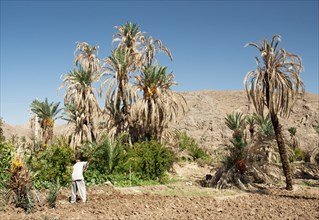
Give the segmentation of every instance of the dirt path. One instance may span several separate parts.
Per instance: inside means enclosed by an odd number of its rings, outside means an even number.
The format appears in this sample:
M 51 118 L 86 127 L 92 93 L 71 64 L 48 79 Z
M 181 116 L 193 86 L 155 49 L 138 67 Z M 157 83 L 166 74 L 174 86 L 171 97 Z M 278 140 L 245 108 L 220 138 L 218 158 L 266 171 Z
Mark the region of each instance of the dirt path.
M 88 196 L 89 200 L 85 206 L 80 203 L 71 205 L 68 201 L 69 190 L 66 189 L 61 192 L 55 209 L 50 209 L 45 206 L 37 208 L 36 212 L 29 214 L 25 214 L 23 210 L 15 208 L 12 206 L 7 206 L 4 211 L 0 211 L 0 219 L 20 219 L 44 219 L 48 220 L 67 219 L 154 219 L 305 219 L 309 220 L 314 219 L 319 219 L 319 187 L 298 187 L 292 192 L 288 192 L 278 189 L 272 189 L 257 193 L 246 193 L 229 190 L 219 191 L 214 189 L 202 188 L 185 184 L 172 184 L 165 186 L 133 187 L 131 188 L 113 188 L 108 186 L 88 188 Z

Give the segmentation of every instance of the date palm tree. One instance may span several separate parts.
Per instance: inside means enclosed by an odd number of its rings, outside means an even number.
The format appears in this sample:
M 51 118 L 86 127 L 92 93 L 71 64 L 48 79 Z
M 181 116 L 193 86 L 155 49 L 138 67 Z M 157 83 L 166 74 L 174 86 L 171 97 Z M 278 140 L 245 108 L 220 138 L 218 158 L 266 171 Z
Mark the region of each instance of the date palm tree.
M 80 146 L 83 141 L 96 141 L 97 137 L 97 131 L 94 119 L 98 117 L 101 112 L 98 102 L 95 96 L 95 90 L 92 86 L 92 83 L 98 81 L 100 76 L 101 66 L 98 56 L 98 46 L 91 46 L 85 42 L 78 42 L 74 54 L 75 57 L 74 62 L 76 68 L 68 73 L 62 76 L 63 82 L 60 88 L 65 87 L 67 90 L 64 97 L 64 103 L 66 107 L 66 113 L 70 116 L 75 116 L 74 120 L 67 121 L 70 123 L 74 123 L 74 132 L 71 138 L 71 146 L 75 148 Z
M 264 112 L 264 109 L 267 108 L 274 130 L 282 164 L 283 171 L 286 179 L 286 190 L 292 190 L 293 186 L 291 170 L 286 147 L 283 138 L 281 125 L 278 116 L 288 117 L 299 95 L 304 93 L 304 86 L 299 76 L 303 68 L 301 58 L 297 55 L 288 52 L 282 48 L 278 49 L 277 46 L 281 39 L 279 35 L 274 35 L 270 43 L 265 39 L 260 43 L 249 43 L 248 46 L 252 46 L 257 48 L 261 54 L 262 62 L 256 57 L 258 68 L 255 70 L 248 72 L 244 80 L 245 89 L 249 100 L 251 100 L 258 114 L 263 116 Z
M 250 133 L 250 139 L 252 142 L 254 138 L 255 130 L 256 120 L 254 115 L 252 114 L 248 114 L 246 117 L 246 121 L 245 119 L 247 126 L 248 124 L 248 129 Z
M 60 102 L 54 103 L 56 102 L 53 102 L 49 103 L 47 98 L 46 97 L 45 101 L 40 101 L 36 99 L 32 102 L 30 106 L 33 113 L 37 115 L 38 119 L 38 121 L 34 123 L 39 123 L 41 131 L 41 138 L 44 142 L 44 144 L 48 144 L 52 140 L 53 136 L 53 129 L 55 120 L 58 118 L 58 113 L 62 110 L 59 107 Z
M 112 113 L 113 119 L 116 123 L 111 123 L 116 126 L 115 135 L 119 134 L 123 132 L 127 131 L 128 126 L 128 122 L 130 107 L 137 97 L 137 93 L 129 79 L 132 77 L 132 66 L 133 60 L 127 48 L 123 47 L 119 47 L 112 51 L 112 55 L 106 58 L 105 62 L 106 66 L 104 71 L 101 75 L 101 77 L 106 76 L 105 80 L 101 83 L 100 93 L 101 95 L 105 87 L 107 86 L 105 97 L 105 109 L 112 109 Z M 109 106 L 112 105 L 112 107 Z
M 167 67 L 158 67 L 150 66 L 144 68 L 140 75 L 136 77 L 136 88 L 143 93 L 143 99 L 136 102 L 132 107 L 131 113 L 133 126 L 130 130 L 131 135 L 137 140 L 145 138 L 149 139 L 152 137 L 160 141 L 162 141 L 166 132 L 167 134 L 169 124 L 176 122 L 179 116 L 185 113 L 186 100 L 181 95 L 172 92 L 170 87 L 176 83 L 173 81 L 174 77 L 173 73 L 167 74 L 166 71 Z
M 95 90 L 92 86 L 92 84 L 95 79 L 89 70 L 86 70 L 81 67 L 72 71 L 71 71 L 63 76 L 63 83 L 60 87 L 66 87 L 67 89 L 64 98 L 64 103 L 66 107 L 66 114 L 70 115 L 68 122 L 74 124 L 74 130 L 71 136 L 71 142 L 70 144 L 74 149 L 81 146 L 82 143 L 86 141 L 96 141 L 97 137 L 97 133 L 94 119 L 99 116 L 101 111 L 94 93 Z

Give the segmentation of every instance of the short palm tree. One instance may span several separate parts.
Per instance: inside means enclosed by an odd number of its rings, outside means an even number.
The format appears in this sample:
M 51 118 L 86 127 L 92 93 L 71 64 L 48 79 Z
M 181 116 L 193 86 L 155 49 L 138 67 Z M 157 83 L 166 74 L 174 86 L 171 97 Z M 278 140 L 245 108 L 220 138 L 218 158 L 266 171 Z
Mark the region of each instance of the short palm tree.
M 250 133 L 250 137 L 251 141 L 252 141 L 254 137 L 255 131 L 256 120 L 253 114 L 248 114 L 246 117 L 246 121 L 245 121 L 248 126 L 248 129 Z
M 34 123 L 39 123 L 41 130 L 41 139 L 45 142 L 43 143 L 48 144 L 51 140 L 52 142 L 53 134 L 53 129 L 55 120 L 58 118 L 58 113 L 62 110 L 58 108 L 60 103 L 60 102 L 55 103 L 53 102 L 49 103 L 47 97 L 44 102 L 40 101 L 36 99 L 32 102 L 30 106 L 33 113 L 37 115 L 39 121 Z
M 279 35 L 274 35 L 270 43 L 265 39 L 260 43 L 250 43 L 247 45 L 256 47 L 259 51 L 262 58 L 262 63 L 256 56 L 257 65 L 258 65 L 257 69 L 248 73 L 244 81 L 245 87 L 249 100 L 251 100 L 258 114 L 263 115 L 264 113 L 264 109 L 267 108 L 275 133 L 282 164 L 283 171 L 286 178 L 286 190 L 293 190 L 291 169 L 290 166 L 286 147 L 283 138 L 281 126 L 279 122 L 278 115 L 285 117 L 289 117 L 290 112 L 296 101 L 299 94 L 304 94 L 304 87 L 303 83 L 299 77 L 299 75 L 303 68 L 302 65 L 301 58 L 297 55 L 287 52 L 282 48 L 278 49 L 277 46 L 281 39 Z
M 176 83 L 173 81 L 174 77 L 172 73 L 168 74 L 166 72 L 166 67 L 158 67 L 150 66 L 144 68 L 140 75 L 136 77 L 136 88 L 143 93 L 143 99 L 136 102 L 132 107 L 131 115 L 132 117 L 132 124 L 133 126 L 129 132 L 137 139 L 145 138 L 149 139 L 152 137 L 160 141 L 162 141 L 166 132 L 168 131 L 168 124 L 176 122 L 179 116 L 185 113 L 186 102 L 181 95 L 172 92 L 170 87 Z
M 243 130 L 243 129 L 245 125 L 245 117 L 243 117 L 243 113 L 239 112 L 234 112 L 230 114 L 227 114 L 225 117 L 225 123 L 228 128 L 235 132 L 237 130 Z

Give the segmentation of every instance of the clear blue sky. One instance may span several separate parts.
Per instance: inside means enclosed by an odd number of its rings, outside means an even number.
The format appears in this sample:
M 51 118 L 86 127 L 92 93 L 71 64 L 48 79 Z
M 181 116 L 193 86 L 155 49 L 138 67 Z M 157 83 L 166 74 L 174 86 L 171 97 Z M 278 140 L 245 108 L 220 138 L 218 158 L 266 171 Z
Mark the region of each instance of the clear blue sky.
M 61 84 L 60 76 L 73 68 L 74 51 L 77 41 L 85 41 L 92 45 L 99 44 L 99 57 L 104 58 L 110 55 L 112 36 L 116 31 L 113 26 L 124 24 L 127 20 L 139 24 L 142 30 L 156 39 L 161 39 L 164 44 L 170 48 L 174 58 L 172 63 L 163 55 L 159 56 L 160 64 L 168 66 L 168 71 L 173 71 L 175 80 L 180 84 L 172 89 L 179 91 L 212 90 L 243 90 L 243 80 L 247 72 L 257 67 L 254 58 L 259 52 L 253 47 L 244 48 L 245 43 L 261 41 L 265 38 L 269 39 L 275 34 L 279 34 L 283 37 L 280 46 L 291 52 L 300 55 L 305 69 L 301 75 L 306 87 L 306 91 L 318 94 L 318 1 L 181 1 L 37 1 L 1 1 L 1 116 L 8 124 L 25 124 L 29 119 L 30 114 L 28 110 L 31 103 L 36 97 L 43 101 L 47 97 L 49 101 L 60 102 L 62 107 L 64 91 L 57 93 L 57 89 Z

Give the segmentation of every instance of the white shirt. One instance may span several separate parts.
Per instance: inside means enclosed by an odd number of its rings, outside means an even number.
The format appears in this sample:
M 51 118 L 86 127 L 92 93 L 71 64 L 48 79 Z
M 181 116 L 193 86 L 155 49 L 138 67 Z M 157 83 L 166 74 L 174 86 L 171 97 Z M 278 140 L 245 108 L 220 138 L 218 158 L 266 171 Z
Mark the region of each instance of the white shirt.
M 77 162 L 73 167 L 72 177 L 72 181 L 80 180 L 84 180 L 83 173 L 84 169 L 87 164 L 87 162 Z

